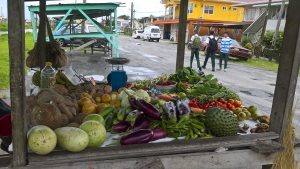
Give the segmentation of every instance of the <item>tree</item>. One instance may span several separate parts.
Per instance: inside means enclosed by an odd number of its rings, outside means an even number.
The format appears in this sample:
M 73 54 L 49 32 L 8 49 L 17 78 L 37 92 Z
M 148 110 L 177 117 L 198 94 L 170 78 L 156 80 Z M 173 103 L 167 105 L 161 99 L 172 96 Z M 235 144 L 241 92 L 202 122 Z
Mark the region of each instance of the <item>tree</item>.
M 122 15 L 117 18 L 121 19 L 128 20 L 130 19 L 130 16 L 126 15 Z

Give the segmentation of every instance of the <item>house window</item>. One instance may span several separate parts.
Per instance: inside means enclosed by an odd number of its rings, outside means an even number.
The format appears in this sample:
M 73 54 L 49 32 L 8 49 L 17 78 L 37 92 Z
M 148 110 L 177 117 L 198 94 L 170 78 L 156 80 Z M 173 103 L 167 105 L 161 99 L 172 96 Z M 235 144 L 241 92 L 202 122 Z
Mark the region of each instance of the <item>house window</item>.
M 169 16 L 173 16 L 173 12 L 174 8 L 173 6 L 170 6 L 168 11 L 169 15 Z
M 227 7 L 225 6 L 222 7 L 223 10 L 227 10 Z
M 204 9 L 204 13 L 207 14 L 214 14 L 214 6 L 205 5 Z
M 192 14 L 193 12 L 194 4 L 193 3 L 189 3 L 188 6 L 188 14 Z
M 237 8 L 235 7 L 232 8 L 233 11 L 237 11 Z

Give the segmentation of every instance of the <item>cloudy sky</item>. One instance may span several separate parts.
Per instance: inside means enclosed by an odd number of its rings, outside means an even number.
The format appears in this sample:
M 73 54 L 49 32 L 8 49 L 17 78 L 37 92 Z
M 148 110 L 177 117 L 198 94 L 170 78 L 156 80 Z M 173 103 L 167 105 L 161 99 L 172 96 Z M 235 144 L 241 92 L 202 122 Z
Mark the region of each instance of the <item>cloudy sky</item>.
M 135 17 L 138 18 L 146 16 L 150 16 L 152 14 L 156 16 L 163 15 L 164 15 L 164 5 L 160 4 L 160 0 L 87 0 L 88 3 L 92 3 L 111 2 L 121 2 L 125 3 L 124 7 L 119 8 L 118 10 L 118 14 L 120 15 L 127 14 L 125 15 L 130 15 L 130 10 L 131 2 L 135 3 L 134 4 L 134 8 L 136 11 Z M 7 16 L 7 0 L 0 0 L 0 5 L 2 9 L 2 15 Z M 77 1 L 77 3 L 81 3 L 82 1 L 83 0 L 60 0 L 59 3 L 75 3 L 75 1 Z M 28 12 L 28 8 L 26 6 L 25 11 L 25 17 L 28 18 L 30 17 Z M 26 3 L 25 6 L 32 5 L 36 5 L 36 3 Z M 48 4 L 54 3 L 58 3 L 57 1 L 55 2 L 48 2 Z

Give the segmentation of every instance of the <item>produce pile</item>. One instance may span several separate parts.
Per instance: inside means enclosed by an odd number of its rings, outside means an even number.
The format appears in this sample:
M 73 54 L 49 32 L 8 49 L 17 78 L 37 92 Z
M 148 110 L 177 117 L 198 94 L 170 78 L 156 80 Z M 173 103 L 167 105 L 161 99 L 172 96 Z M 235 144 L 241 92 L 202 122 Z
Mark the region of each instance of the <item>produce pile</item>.
M 268 116 L 259 116 L 256 107 L 252 106 L 247 107 L 243 105 L 238 95 L 221 84 L 211 75 L 200 75 L 192 69 L 185 68 L 172 75 L 164 75 L 152 80 L 139 81 L 132 83 L 128 83 L 126 87 L 113 92 L 111 86 L 104 84 L 99 85 L 93 82 L 86 82 L 77 86 L 72 85 L 62 76 L 63 72 L 60 72 L 58 84 L 52 89 L 42 89 L 37 96 L 33 96 L 28 99 L 30 119 L 32 128 L 28 133 L 28 143 L 29 147 L 33 152 L 43 155 L 50 153 L 57 145 L 63 149 L 72 152 L 78 152 L 83 150 L 88 147 L 95 148 L 106 145 L 106 143 L 112 141 L 107 137 L 112 135 L 119 140 L 118 142 L 123 145 L 149 143 L 151 142 L 178 139 L 183 139 L 187 140 L 191 139 L 232 136 L 243 133 L 248 134 L 268 131 L 270 120 Z M 257 123 L 255 127 L 247 125 L 245 120 Z

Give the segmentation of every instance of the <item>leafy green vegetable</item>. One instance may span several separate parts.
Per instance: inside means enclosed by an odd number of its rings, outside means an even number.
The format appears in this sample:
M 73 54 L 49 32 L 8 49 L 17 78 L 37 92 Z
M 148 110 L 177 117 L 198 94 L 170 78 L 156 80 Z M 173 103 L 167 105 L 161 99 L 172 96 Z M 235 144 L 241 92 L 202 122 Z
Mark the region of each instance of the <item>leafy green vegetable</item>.
M 217 100 L 221 98 L 226 99 L 224 100 L 232 99 L 236 100 L 240 100 L 238 95 L 232 91 L 225 87 L 220 83 L 218 83 L 217 79 L 213 79 L 203 84 L 198 84 L 193 86 L 192 89 L 189 90 L 187 94 L 189 98 L 197 98 L 197 100 L 203 103 L 205 103 Z

